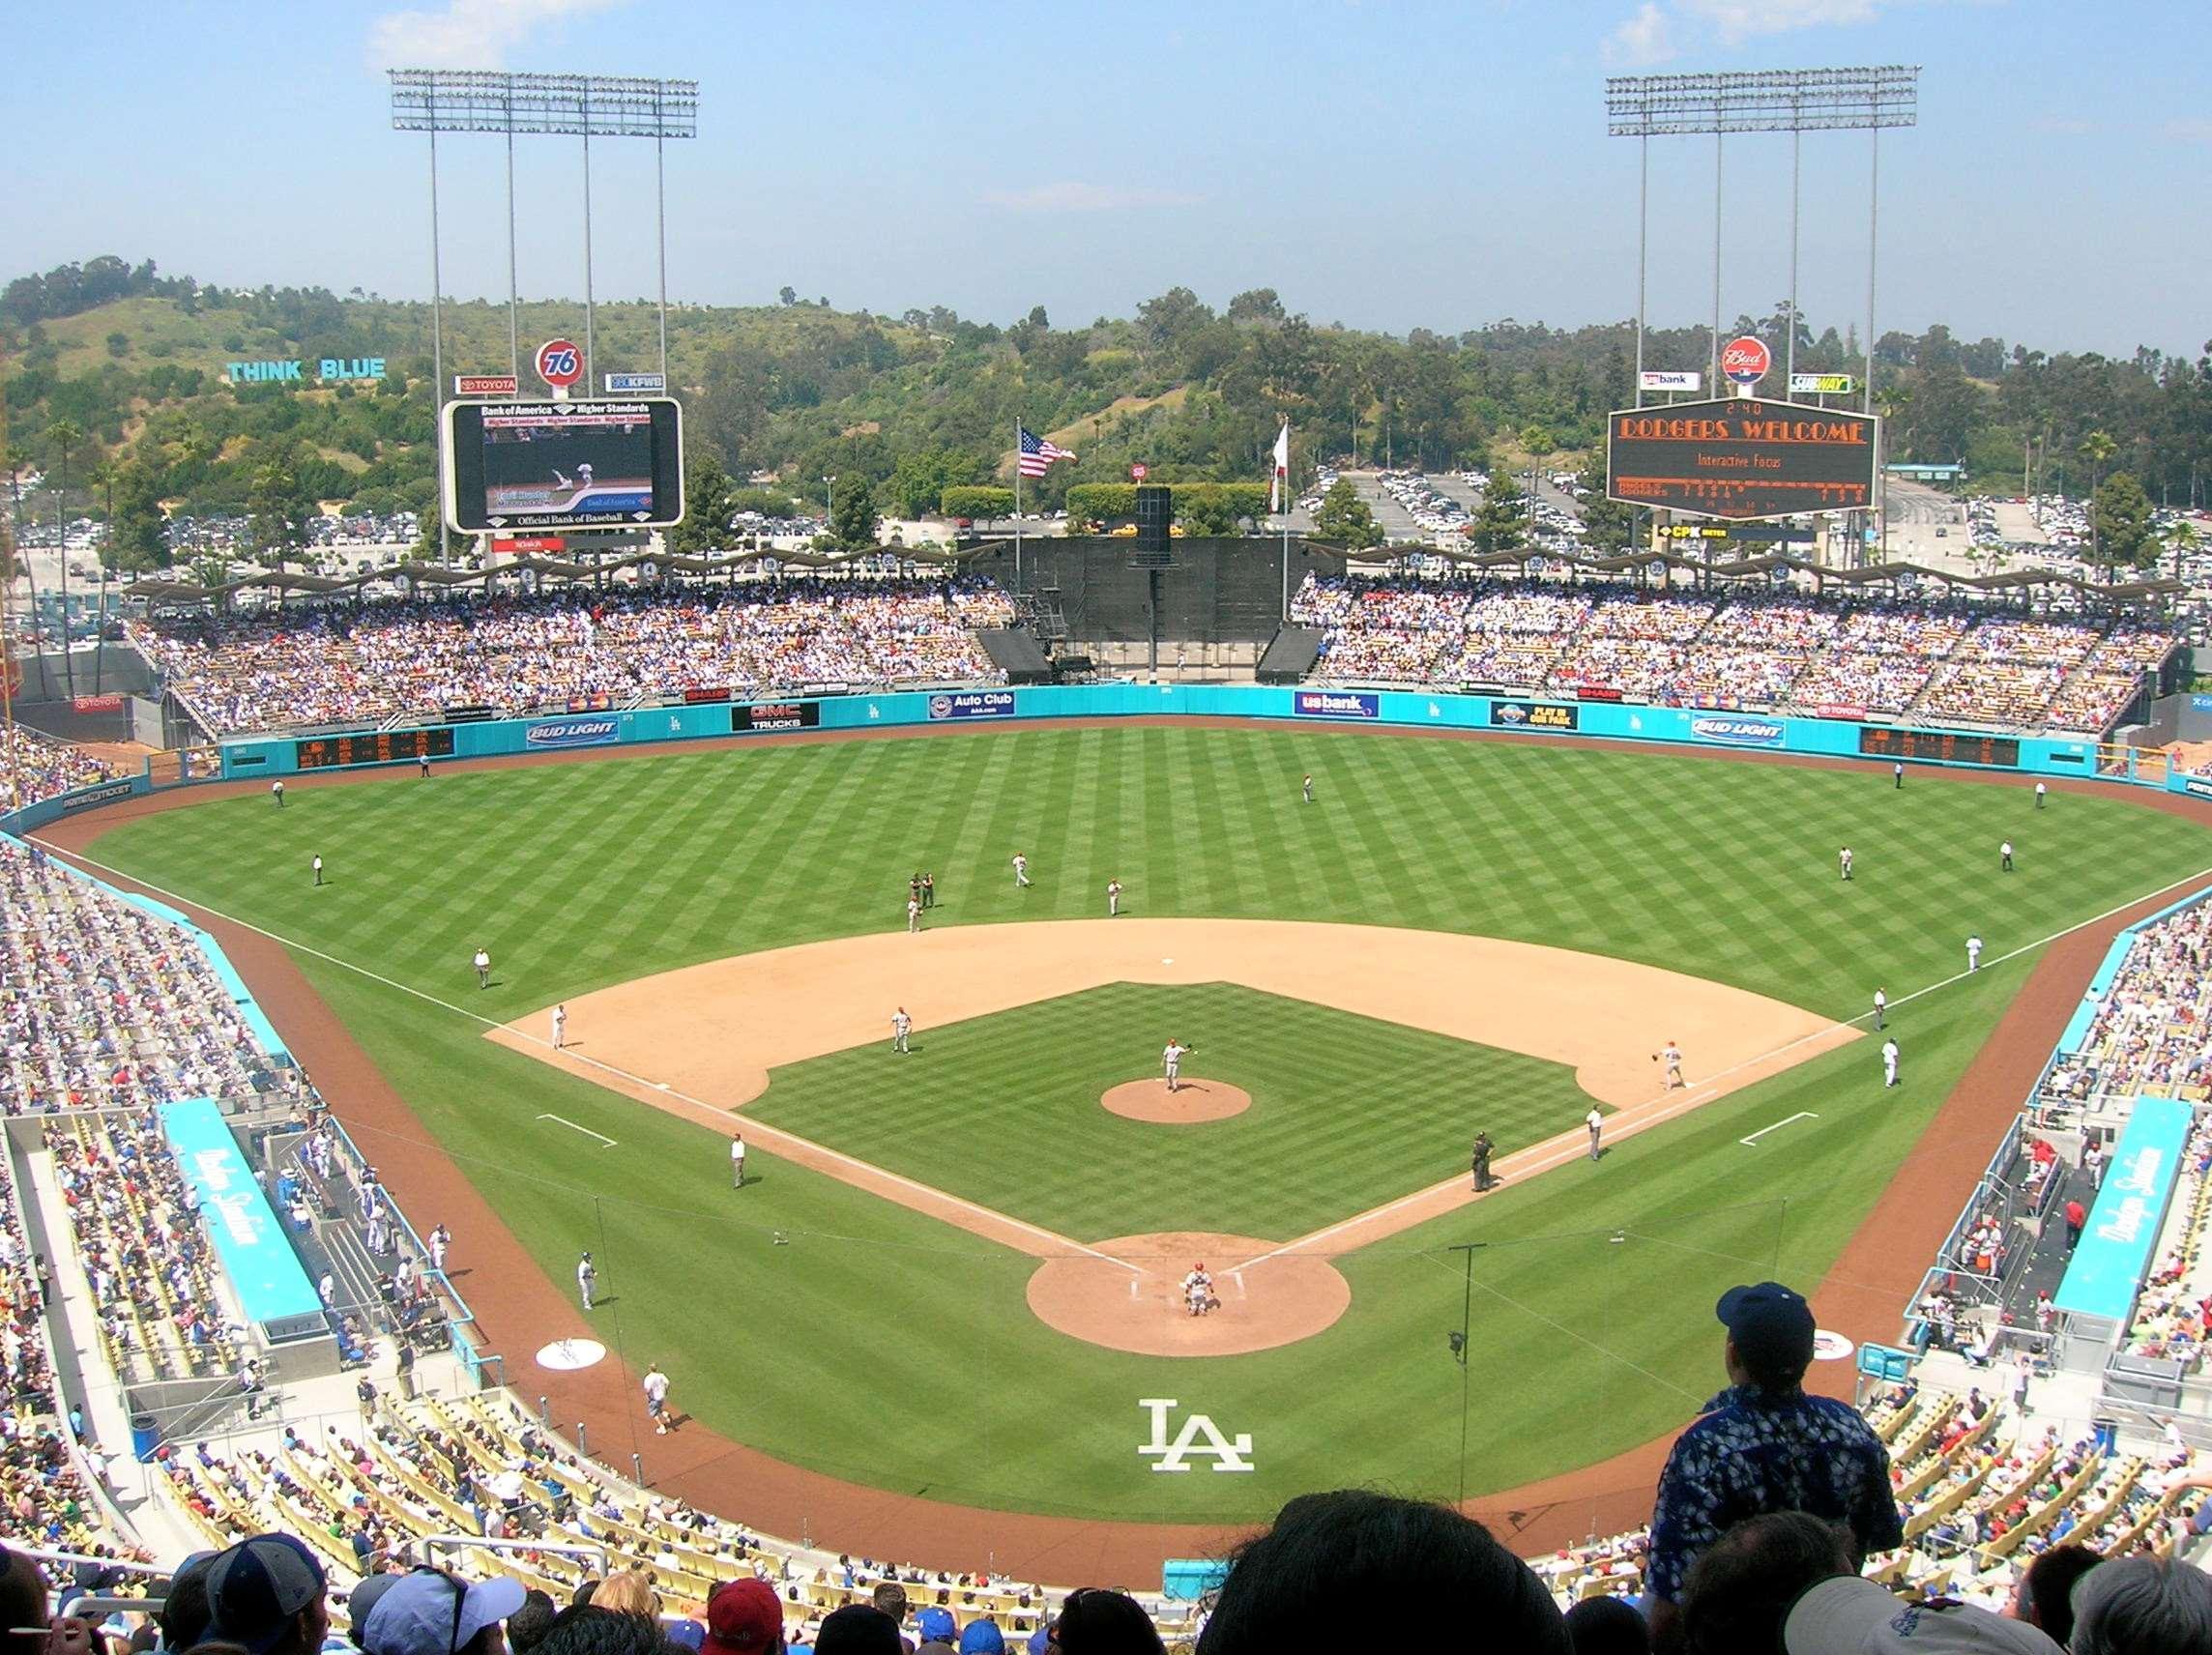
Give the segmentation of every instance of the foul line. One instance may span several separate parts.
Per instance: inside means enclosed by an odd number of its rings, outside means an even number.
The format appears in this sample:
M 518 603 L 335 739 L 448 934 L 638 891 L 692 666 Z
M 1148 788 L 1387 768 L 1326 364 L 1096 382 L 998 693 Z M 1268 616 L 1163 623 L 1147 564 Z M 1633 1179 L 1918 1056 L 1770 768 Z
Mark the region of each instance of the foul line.
M 1703 1094 L 1716 1081 L 1785 1055 L 1803 1045 L 1868 1022 L 1875 1014 L 1871 1008 L 1858 1016 L 1834 1022 L 1725 1068 L 1689 1089 L 1675 1105 L 1651 1112 L 1651 1104 L 1632 1105 L 1606 1118 L 1604 1127 L 1618 1138 L 1630 1137 L 1666 1122 L 1716 1098 Z M 1380 1223 L 1414 1205 L 1454 1194 L 1465 1198 L 1429 1216 L 1441 1217 L 1477 1200 L 1468 1174 L 1463 1173 L 1277 1246 L 1233 1267 L 1243 1270 L 1282 1256 L 1317 1252 L 1318 1244 L 1355 1228 Z M 2137 907 L 2212 879 L 2212 866 L 2160 889 L 2140 895 L 1986 961 L 1979 970 L 1990 971 Z M 1529 1175 L 1551 1171 L 1586 1152 L 1583 1128 L 1579 1125 L 1512 1154 L 1499 1164 L 1499 1175 L 1515 1171 L 1524 1182 Z M 1971 971 L 1958 973 L 1890 1001 L 1889 1007 L 1906 1004 L 1980 973 Z M 1426 1216 L 1409 1216 L 1357 1245 L 1364 1246 L 1426 1221 Z
M 552 1120 L 581 1134 L 597 1139 L 604 1147 L 617 1147 L 616 1141 L 593 1130 L 582 1126 L 557 1114 L 541 1113 L 535 1118 L 539 1121 Z
M 35 838 L 53 856 L 119 878 L 143 890 L 418 999 L 522 1041 L 552 1050 L 550 1040 L 525 1032 L 358 964 L 148 883 L 110 865 Z M 1059 1250 L 1089 1256 L 1141 1276 L 1141 1267 L 1018 1217 L 1014 1217 L 767 1124 L 748 1120 L 746 1126 L 764 1146 L 787 1145 L 936 1202 L 1039 1238 Z M 631 1085 L 655 1090 L 698 1109 L 739 1118 L 734 1112 L 572 1050 L 561 1049 L 560 1056 L 570 1062 L 590 1065 Z M 859 1188 L 856 1179 L 838 1179 Z
M 1819 1118 L 1818 1113 L 1801 1111 L 1739 1139 L 1739 1144 L 1748 1147 L 1755 1146 L 1758 1140 L 1772 1131 L 1803 1119 Z

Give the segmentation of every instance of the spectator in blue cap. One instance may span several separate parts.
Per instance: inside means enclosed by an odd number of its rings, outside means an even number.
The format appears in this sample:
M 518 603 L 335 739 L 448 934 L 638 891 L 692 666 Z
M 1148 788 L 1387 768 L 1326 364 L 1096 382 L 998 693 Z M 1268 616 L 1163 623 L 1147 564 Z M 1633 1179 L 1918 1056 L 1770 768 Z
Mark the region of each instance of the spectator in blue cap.
M 1688 1572 L 1699 1556 L 1734 1524 L 1764 1514 L 1795 1511 L 1847 1524 L 1849 1561 L 1855 1571 L 1869 1552 L 1895 1549 L 1905 1537 L 1892 1488 L 1888 1452 L 1855 1408 L 1834 1399 L 1805 1393 L 1802 1380 L 1813 1360 L 1817 1328 L 1808 1301 L 1782 1283 L 1766 1282 L 1730 1289 L 1716 1304 L 1716 1317 L 1728 1331 L 1723 1355 L 1731 1386 L 1709 1400 L 1674 1446 L 1657 1489 L 1646 1575 L 1653 1644 L 1665 1647 L 1677 1625 Z
M 301 1540 L 288 1534 L 267 1533 L 237 1543 L 209 1564 L 206 1581 L 210 1618 L 204 1640 L 237 1644 L 250 1655 L 310 1655 L 319 1649 L 329 1627 L 326 1579 L 321 1563 Z
M 382 1594 L 365 1619 L 364 1655 L 505 1655 L 501 1622 L 523 1607 L 527 1593 L 518 1581 L 496 1579 L 472 1584 L 436 1569 L 421 1569 L 397 1578 Z
M 959 1655 L 1004 1655 L 1004 1644 L 1002 1632 L 994 1622 L 986 1618 L 973 1621 L 962 1631 L 958 1645 Z
M 957 1636 L 956 1622 L 950 1611 L 943 1607 L 930 1607 L 921 1611 L 917 1617 L 917 1629 L 923 1649 L 934 1643 L 949 1650 L 953 1646 Z
M 349 1635 L 354 1645 L 360 1649 L 366 1650 L 366 1628 L 369 1615 L 382 1596 L 403 1577 L 388 1573 L 368 1575 L 359 1582 L 348 1598 L 346 1606 L 349 1618 Z

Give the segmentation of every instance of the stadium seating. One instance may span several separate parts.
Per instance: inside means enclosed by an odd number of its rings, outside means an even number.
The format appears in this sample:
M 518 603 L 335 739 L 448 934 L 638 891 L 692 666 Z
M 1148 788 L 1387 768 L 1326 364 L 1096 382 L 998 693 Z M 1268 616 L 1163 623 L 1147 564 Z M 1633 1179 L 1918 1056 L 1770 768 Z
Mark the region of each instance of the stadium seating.
M 901 682 L 1003 682 L 974 634 L 1012 624 L 1012 600 L 989 582 L 837 579 L 743 582 L 379 602 L 243 616 L 180 615 L 130 626 L 132 644 L 209 730 L 228 734 L 300 725 L 370 723 L 404 715 L 434 717 L 447 706 L 470 704 L 516 713 L 601 696 L 615 702 L 704 688 L 756 693 L 828 682 L 869 687 Z
M 1568 696 L 1592 688 L 1663 705 L 1891 715 L 2102 735 L 2176 643 L 2168 631 L 2087 620 L 2025 620 L 2014 613 L 1832 600 L 1747 588 L 1715 597 L 1557 581 L 1467 584 L 1307 576 L 1291 608 L 1295 623 L 1325 629 L 1314 678 L 1327 681 L 1470 683 Z
M 2076 1053 L 2055 1066 L 2044 1086 L 2047 1100 L 2081 1101 L 2094 1095 L 2120 1097 L 2147 1094 L 2203 1100 L 2212 1078 L 2212 904 L 2197 904 L 2142 928 L 2108 986 Z
M 6 741 L 0 741 L 0 808 L 9 808 L 128 774 L 128 769 L 84 748 L 66 743 L 18 723 Z

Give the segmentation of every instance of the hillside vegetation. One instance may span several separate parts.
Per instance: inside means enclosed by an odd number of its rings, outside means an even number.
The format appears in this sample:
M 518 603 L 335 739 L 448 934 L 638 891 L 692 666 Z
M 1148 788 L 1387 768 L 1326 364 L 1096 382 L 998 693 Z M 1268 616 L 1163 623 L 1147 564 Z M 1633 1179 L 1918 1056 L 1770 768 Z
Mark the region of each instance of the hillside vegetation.
M 1166 481 L 1264 479 L 1278 421 L 1292 420 L 1295 474 L 1323 455 L 1430 469 L 1487 466 L 1498 456 L 1588 453 L 1602 441 L 1604 413 L 1632 400 L 1633 329 L 1620 322 L 1567 330 L 1505 321 L 1451 335 L 1419 329 L 1401 338 L 1289 315 L 1272 289 L 1239 293 L 1219 311 L 1179 286 L 1119 317 L 1056 328 L 1040 306 L 1010 326 L 971 322 L 943 307 L 886 316 L 839 311 L 790 293 L 771 306 L 673 308 L 668 319 L 668 370 L 687 408 L 691 448 L 736 474 L 775 473 L 810 498 L 823 475 L 869 484 L 882 510 L 933 510 L 946 487 L 1007 479 L 1016 421 L 1078 452 L 1026 495 L 1052 509 L 1073 483 L 1120 480 L 1136 458 Z M 104 257 L 14 281 L 0 295 L 12 474 L 68 469 L 78 513 L 116 480 L 118 526 L 110 556 L 125 567 L 161 562 L 160 513 L 266 515 L 279 543 L 315 500 L 346 500 L 363 511 L 427 510 L 435 500 L 430 435 L 436 403 L 428 305 L 316 289 L 222 290 Z M 2154 500 L 2187 493 L 2194 472 L 2212 477 L 2212 363 L 2141 351 L 2129 360 L 2041 353 L 1988 337 L 1970 345 L 1939 327 L 1880 339 L 1878 409 L 1890 415 L 1893 457 L 1965 462 L 1977 478 L 2015 492 L 2029 447 L 2039 454 L 2037 479 L 2084 494 L 2095 473 L 2131 472 Z M 507 307 L 476 301 L 445 309 L 445 372 L 503 372 L 510 364 Z M 594 372 L 658 367 L 656 313 L 643 300 L 597 306 Z M 230 385 L 229 361 L 382 357 L 389 376 L 380 385 Z M 1799 370 L 1863 372 L 1855 334 L 1800 327 Z M 518 319 L 525 380 L 535 343 L 559 333 L 582 338 L 580 305 L 534 301 Z M 1695 367 L 1707 360 L 1707 332 L 1689 328 L 1648 334 L 1647 363 Z M 1789 325 L 1780 313 L 1734 324 L 1779 344 Z

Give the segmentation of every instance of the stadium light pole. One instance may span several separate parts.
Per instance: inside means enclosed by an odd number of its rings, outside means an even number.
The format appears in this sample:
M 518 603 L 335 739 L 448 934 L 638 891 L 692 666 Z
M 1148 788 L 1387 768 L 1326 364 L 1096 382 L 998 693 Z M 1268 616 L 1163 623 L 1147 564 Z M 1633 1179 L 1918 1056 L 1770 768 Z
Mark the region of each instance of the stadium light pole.
M 1609 136 L 1639 138 L 1645 152 L 1652 136 L 1707 135 L 1715 136 L 1715 331 L 1712 394 L 1719 394 L 1717 363 L 1723 239 L 1720 215 L 1721 140 L 1728 135 L 1788 131 L 1793 140 L 1790 327 L 1793 338 L 1796 322 L 1796 235 L 1800 182 L 1795 153 L 1806 131 L 1864 130 L 1878 131 L 1917 125 L 1918 66 L 1886 66 L 1608 77 L 1605 83 Z M 1640 209 L 1638 359 L 1641 372 L 1645 318 L 1642 296 L 1647 239 L 1646 215 Z M 1793 352 L 1785 355 L 1793 368 Z
M 1453 1245 L 1447 1251 L 1459 1253 L 1463 1259 L 1463 1317 L 1454 1354 L 1460 1365 L 1462 1374 L 1462 1414 L 1460 1437 L 1458 1485 L 1455 1508 L 1464 1506 L 1466 1498 L 1468 1438 L 1469 1432 L 1471 1320 L 1471 1266 L 1474 1252 L 1486 1246 L 1482 1241 Z

